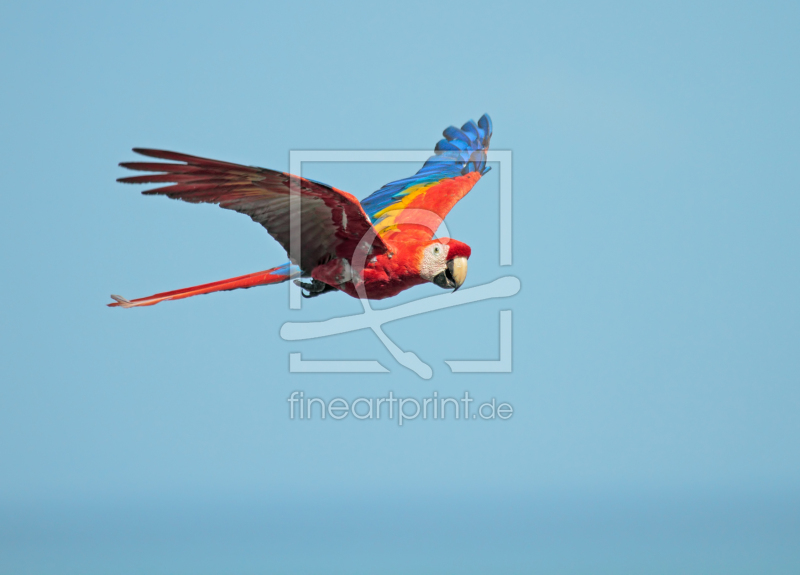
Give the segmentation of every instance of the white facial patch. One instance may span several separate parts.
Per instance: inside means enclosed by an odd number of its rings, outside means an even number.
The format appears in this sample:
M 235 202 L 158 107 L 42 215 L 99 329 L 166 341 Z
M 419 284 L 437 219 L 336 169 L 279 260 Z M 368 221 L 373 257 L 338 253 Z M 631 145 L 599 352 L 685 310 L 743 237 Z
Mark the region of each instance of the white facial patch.
M 449 250 L 449 246 L 445 244 L 440 244 L 436 243 L 427 247 L 423 253 L 422 261 L 420 267 L 420 276 L 427 281 L 432 281 L 435 276 L 446 270 L 447 262 L 447 255 Z

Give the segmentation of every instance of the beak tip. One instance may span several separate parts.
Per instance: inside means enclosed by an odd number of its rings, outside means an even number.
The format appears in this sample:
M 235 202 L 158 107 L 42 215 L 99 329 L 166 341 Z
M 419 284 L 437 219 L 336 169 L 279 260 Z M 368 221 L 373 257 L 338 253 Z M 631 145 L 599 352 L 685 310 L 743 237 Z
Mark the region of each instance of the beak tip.
M 454 292 L 460 288 L 466 280 L 468 263 L 467 265 L 467 258 L 463 257 L 456 257 L 448 266 L 451 270 L 455 285 Z
M 452 288 L 454 293 L 462 286 L 466 279 L 467 271 L 467 259 L 464 257 L 458 257 L 447 262 L 447 268 L 435 276 L 432 281 L 437 285 L 443 288 Z

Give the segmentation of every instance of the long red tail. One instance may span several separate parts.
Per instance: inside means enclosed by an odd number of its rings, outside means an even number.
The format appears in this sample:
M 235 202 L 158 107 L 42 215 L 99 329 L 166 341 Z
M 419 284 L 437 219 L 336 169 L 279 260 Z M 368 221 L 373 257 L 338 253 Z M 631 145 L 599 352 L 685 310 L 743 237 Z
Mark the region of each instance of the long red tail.
M 118 295 L 110 295 L 116 302 L 107 305 L 111 307 L 121 307 L 125 308 L 150 306 L 166 300 L 175 300 L 208 293 L 238 289 L 245 289 L 257 286 L 284 282 L 299 275 L 299 269 L 289 264 L 284 265 L 268 270 L 187 288 L 156 294 L 151 296 L 130 301 Z

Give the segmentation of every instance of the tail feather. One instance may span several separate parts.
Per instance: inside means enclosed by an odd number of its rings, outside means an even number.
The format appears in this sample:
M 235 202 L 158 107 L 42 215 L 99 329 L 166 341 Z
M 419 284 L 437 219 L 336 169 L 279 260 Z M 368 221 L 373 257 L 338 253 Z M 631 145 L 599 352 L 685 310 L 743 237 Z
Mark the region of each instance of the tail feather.
M 154 305 L 162 301 L 182 299 L 193 296 L 220 291 L 227 291 L 237 289 L 245 289 L 257 286 L 284 282 L 300 275 L 300 269 L 288 263 L 281 266 L 268 270 L 182 289 L 156 294 L 148 297 L 130 300 L 118 295 L 110 295 L 116 301 L 107 307 L 120 307 L 124 308 L 139 307 Z

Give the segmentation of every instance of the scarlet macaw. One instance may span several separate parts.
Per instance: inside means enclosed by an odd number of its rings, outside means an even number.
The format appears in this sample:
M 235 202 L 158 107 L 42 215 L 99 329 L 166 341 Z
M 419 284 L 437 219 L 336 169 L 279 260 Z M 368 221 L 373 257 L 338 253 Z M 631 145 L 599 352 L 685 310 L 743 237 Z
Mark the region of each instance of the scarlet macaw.
M 144 191 L 144 195 L 161 195 L 194 203 L 210 203 L 248 215 L 259 224 L 289 252 L 291 231 L 290 194 L 292 190 L 299 194 L 300 229 L 298 254 L 289 253 L 292 262 L 269 270 L 129 301 L 115 294 L 110 307 L 138 307 L 207 293 L 279 283 L 295 278 L 311 278 L 308 282 L 296 281 L 311 298 L 337 289 L 355 297 L 381 299 L 393 296 L 413 286 L 431 282 L 443 288 L 458 289 L 465 281 L 471 249 L 468 245 L 450 238 L 433 238 L 435 231 L 450 210 L 488 170 L 486 155 L 492 133 L 492 124 L 488 115 L 483 115 L 477 123 L 470 120 L 459 129 L 452 126 L 443 131 L 444 138 L 437 143 L 434 153 L 414 176 L 387 184 L 361 202 L 350 194 L 319 182 L 263 168 L 245 166 L 161 150 L 133 148 L 134 153 L 179 163 L 145 162 L 126 162 L 119 165 L 132 170 L 160 173 L 121 178 L 122 183 L 168 183 L 172 185 Z

